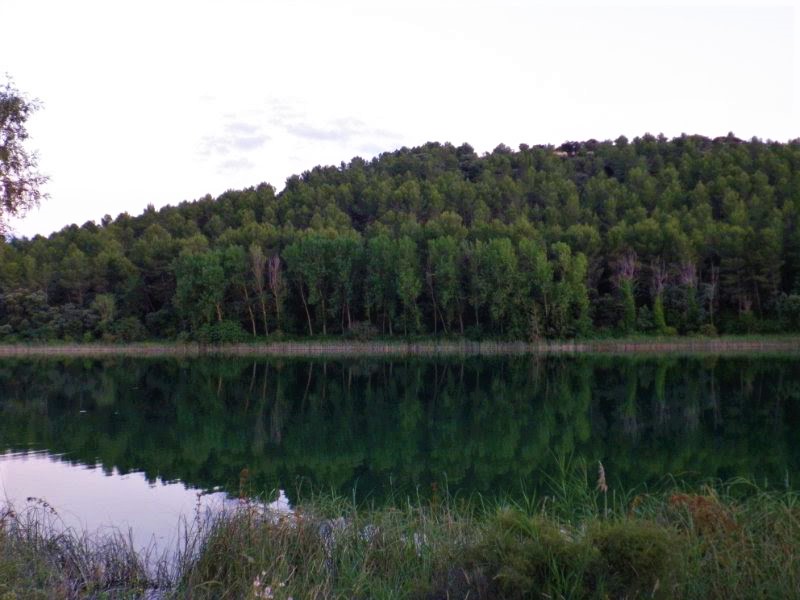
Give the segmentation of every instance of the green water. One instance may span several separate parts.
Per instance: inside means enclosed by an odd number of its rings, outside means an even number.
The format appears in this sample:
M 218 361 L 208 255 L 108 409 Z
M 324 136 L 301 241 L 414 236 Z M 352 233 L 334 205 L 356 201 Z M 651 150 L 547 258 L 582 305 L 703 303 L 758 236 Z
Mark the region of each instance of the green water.
M 18 458 L 34 451 L 76 468 L 99 466 L 111 479 L 140 472 L 148 482 L 179 482 L 193 489 L 221 489 L 233 495 L 283 489 L 293 501 L 310 490 L 329 490 L 381 502 L 390 495 L 428 495 L 447 488 L 451 493 L 496 496 L 536 490 L 561 456 L 603 462 L 611 485 L 623 488 L 658 485 L 669 474 L 692 481 L 743 476 L 773 487 L 795 486 L 800 472 L 800 371 L 796 357 L 631 358 L 582 356 L 551 358 L 345 360 L 145 359 L 30 361 L 0 361 L 0 452 Z

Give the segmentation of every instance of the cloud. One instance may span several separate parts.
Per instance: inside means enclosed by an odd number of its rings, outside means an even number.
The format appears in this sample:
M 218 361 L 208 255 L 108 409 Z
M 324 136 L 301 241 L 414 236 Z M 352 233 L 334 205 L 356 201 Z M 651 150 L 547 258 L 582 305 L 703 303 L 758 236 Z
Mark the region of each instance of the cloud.
M 258 132 L 260 129 L 259 125 L 242 121 L 236 121 L 226 124 L 225 128 L 226 132 L 232 135 L 251 135 Z
M 218 172 L 223 173 L 230 173 L 232 172 L 249 170 L 257 166 L 251 161 L 243 156 L 239 158 L 235 158 L 223 161 L 218 166 Z
M 202 138 L 200 146 L 199 153 L 206 156 L 220 155 L 224 156 L 236 151 L 247 152 L 255 150 L 261 147 L 272 138 L 268 135 L 263 133 L 259 133 L 259 127 L 247 125 L 247 131 L 244 131 L 245 124 L 238 124 L 238 129 L 229 130 L 226 126 L 226 132 L 221 135 L 206 136 Z
M 359 118 L 348 116 L 324 120 L 308 114 L 301 101 L 285 98 L 273 98 L 266 99 L 264 112 L 270 115 L 269 123 L 277 130 L 281 130 L 292 137 L 314 142 L 337 143 L 353 142 L 371 147 L 385 147 L 385 142 L 402 139 L 400 135 L 390 130 L 373 127 Z
M 347 142 L 353 139 L 362 139 L 368 143 L 373 140 L 399 139 L 398 135 L 387 130 L 371 128 L 361 120 L 354 118 L 341 118 L 327 122 L 324 126 L 319 126 L 306 122 L 292 122 L 284 124 L 284 129 L 291 135 L 302 138 L 317 141 Z
M 236 137 L 231 140 L 231 146 L 236 149 L 242 151 L 247 151 L 254 150 L 264 145 L 267 141 L 271 139 L 270 137 L 264 134 L 257 135 Z
M 350 138 L 350 133 L 344 130 L 326 129 L 319 128 L 306 123 L 289 124 L 285 128 L 288 133 L 294 136 L 317 141 L 341 141 Z

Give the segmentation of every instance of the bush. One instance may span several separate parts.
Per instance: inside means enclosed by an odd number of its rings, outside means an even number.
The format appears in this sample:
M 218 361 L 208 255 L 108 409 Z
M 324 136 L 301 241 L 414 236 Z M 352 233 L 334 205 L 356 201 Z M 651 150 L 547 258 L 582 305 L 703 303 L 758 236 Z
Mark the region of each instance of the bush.
M 778 311 L 781 324 L 786 330 L 795 331 L 800 330 L 800 295 L 796 294 L 787 295 L 783 294 L 777 299 L 776 306 Z
M 698 332 L 700 335 L 708 337 L 716 337 L 718 334 L 716 327 L 714 325 L 709 323 L 710 324 L 704 324 L 699 327 Z
M 598 587 L 612 597 L 672 597 L 673 587 L 679 577 L 680 557 L 685 556 L 685 551 L 676 533 L 670 529 L 651 522 L 638 520 L 623 520 L 608 522 L 599 521 L 590 528 L 586 541 L 597 551 L 593 572 Z
M 143 341 L 147 336 L 147 332 L 141 322 L 135 317 L 130 316 L 120 319 L 112 324 L 110 330 L 116 341 L 125 343 L 132 342 Z
M 361 341 L 366 341 L 374 339 L 378 336 L 378 330 L 376 326 L 367 321 L 354 321 L 346 333 L 345 338 Z
M 487 531 L 469 558 L 469 562 L 482 568 L 484 576 L 498 587 L 489 595 L 507 598 L 557 597 L 576 598 L 601 597 L 605 598 L 672 597 L 680 574 L 681 561 L 687 549 L 675 530 L 646 520 L 626 519 L 619 521 L 591 521 L 579 529 L 559 524 L 554 518 L 541 515 L 529 516 L 516 509 L 503 509 L 488 525 Z
M 647 306 L 643 306 L 639 309 L 635 320 L 636 324 L 635 330 L 645 332 L 654 330 L 655 325 L 652 312 Z M 627 333 L 632 333 L 633 329 L 627 331 Z
M 196 331 L 195 337 L 198 342 L 205 344 L 223 344 L 238 343 L 248 340 L 248 335 L 238 322 L 230 321 L 226 320 L 212 324 L 208 324 L 204 325 Z
M 147 313 L 144 320 L 146 329 L 151 337 L 162 338 L 168 339 L 177 337 L 178 332 L 176 328 L 176 324 L 178 320 L 175 309 L 171 307 L 165 307 L 155 312 Z
M 592 565 L 598 560 L 597 551 L 580 540 L 576 540 L 566 529 L 558 527 L 555 522 L 542 516 L 528 516 L 515 509 L 504 509 L 499 512 L 494 521 L 489 523 L 487 534 L 478 546 L 474 555 L 475 562 L 483 566 L 489 579 L 495 581 L 501 596 L 510 598 L 549 597 L 582 597 L 590 586 L 588 579 Z

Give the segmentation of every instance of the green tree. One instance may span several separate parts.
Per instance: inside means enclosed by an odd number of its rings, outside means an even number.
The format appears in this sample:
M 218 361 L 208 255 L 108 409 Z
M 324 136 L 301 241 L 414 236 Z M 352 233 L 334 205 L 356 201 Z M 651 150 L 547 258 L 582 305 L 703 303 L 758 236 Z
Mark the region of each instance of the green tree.
M 353 320 L 352 309 L 357 289 L 357 279 L 362 260 L 362 243 L 360 237 L 354 232 L 347 232 L 338 235 L 329 241 L 329 250 L 330 254 L 327 267 L 333 288 L 330 305 L 330 309 L 333 315 L 338 315 L 340 320 L 340 327 L 343 332 L 351 327 Z
M 59 271 L 61 284 L 68 292 L 69 298 L 79 306 L 83 306 L 86 294 L 90 287 L 92 274 L 90 261 L 86 254 L 73 244 L 68 249 L 66 254 L 61 261 Z
M 20 214 L 37 205 L 43 197 L 41 187 L 48 179 L 37 171 L 37 155 L 24 147 L 29 135 L 26 128 L 29 117 L 40 107 L 36 100 L 30 100 L 16 88 L 9 79 L 0 89 L 0 235 L 5 232 L 5 217 Z
M 404 237 L 396 242 L 396 255 L 397 259 L 396 270 L 396 283 L 397 295 L 403 308 L 403 319 L 404 335 L 408 333 L 409 329 L 416 331 L 419 326 L 419 311 L 416 303 L 422 289 L 422 283 L 420 275 L 420 268 L 416 245 L 409 237 Z
M 433 238 L 428 241 L 427 264 L 425 279 L 433 307 L 434 333 L 437 329 L 437 322 L 441 321 L 442 327 L 446 334 L 457 314 L 460 330 L 463 335 L 464 328 L 461 289 L 461 282 L 459 244 L 453 236 L 446 236 Z
M 275 311 L 276 315 L 276 328 L 280 333 L 282 322 L 281 316 L 282 312 L 281 310 L 286 294 L 286 286 L 283 271 L 281 257 L 277 254 L 273 254 L 270 258 L 267 264 L 268 284 L 274 300 Z
M 175 274 L 177 283 L 175 301 L 177 307 L 189 321 L 194 329 L 198 329 L 200 325 L 212 323 L 215 316 L 218 322 L 223 321 L 223 312 L 222 308 L 225 292 L 225 274 L 218 252 L 204 252 L 196 254 L 185 254 L 178 258 L 175 264 Z
M 495 329 L 501 333 L 508 327 L 507 319 L 514 317 L 512 313 L 513 301 L 516 293 L 517 271 L 517 257 L 510 239 L 506 238 L 495 238 L 486 243 L 478 241 L 475 246 L 476 261 L 478 268 L 476 273 L 478 294 L 481 303 L 487 306 L 492 323 Z
M 520 304 L 518 312 L 522 319 L 521 335 L 532 341 L 549 334 L 551 316 L 553 305 L 553 273 L 552 266 L 548 260 L 546 250 L 542 244 L 532 239 L 526 238 L 518 242 L 517 252 L 519 260 L 519 267 L 518 300 Z
M 392 322 L 395 315 L 396 305 L 396 278 L 397 266 L 396 245 L 386 234 L 380 234 L 369 239 L 367 243 L 366 258 L 365 303 L 368 315 L 379 323 L 382 331 L 392 333 Z
M 616 270 L 617 284 L 621 295 L 622 305 L 622 319 L 620 325 L 623 332 L 627 334 L 631 333 L 635 330 L 636 324 L 636 305 L 634 293 L 634 289 L 636 276 L 638 269 L 636 252 L 630 251 L 622 255 L 617 263 Z
M 326 301 L 329 293 L 329 275 L 326 265 L 328 250 L 328 244 L 324 237 L 316 232 L 310 232 L 296 240 L 286 247 L 283 253 L 287 266 L 289 276 L 295 284 L 302 301 L 307 321 L 309 335 L 313 335 L 313 327 L 311 313 L 311 308 L 319 307 L 317 314 L 317 320 L 321 321 L 323 334 L 327 333 Z
M 261 247 L 254 242 L 249 246 L 248 255 L 254 293 L 258 299 L 261 313 L 263 329 L 265 335 L 269 335 L 269 330 L 267 314 L 266 294 L 267 280 L 267 259 Z
M 663 261 L 655 261 L 651 266 L 651 289 L 653 300 L 653 319 L 657 333 L 664 334 L 667 330 L 664 308 L 664 293 L 667 281 L 667 270 Z

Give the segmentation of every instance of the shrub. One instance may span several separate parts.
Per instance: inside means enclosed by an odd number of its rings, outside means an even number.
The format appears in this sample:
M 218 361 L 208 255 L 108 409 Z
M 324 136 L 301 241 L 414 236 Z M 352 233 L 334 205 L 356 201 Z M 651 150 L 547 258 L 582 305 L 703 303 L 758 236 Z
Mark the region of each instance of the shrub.
M 635 321 L 636 325 L 635 330 L 645 332 L 653 330 L 655 326 L 652 311 L 646 306 L 642 306 L 638 311 Z M 626 331 L 626 333 L 631 333 L 635 331 L 632 329 Z
M 591 567 L 598 560 L 597 551 L 580 539 L 576 539 L 569 531 L 542 516 L 528 516 L 515 509 L 504 509 L 491 521 L 486 535 L 476 549 L 474 558 L 486 571 L 487 576 L 495 581 L 502 597 L 513 598 L 542 597 L 582 597 L 590 586 L 588 579 Z
M 590 527 L 587 537 L 588 542 L 596 552 L 596 561 L 592 568 L 597 585 L 609 596 L 630 598 L 641 597 L 673 597 L 675 584 L 679 576 L 680 558 L 686 551 L 675 531 L 648 521 L 630 519 L 618 521 L 598 521 Z
M 698 332 L 700 335 L 708 337 L 716 337 L 718 334 L 716 327 L 714 325 L 709 323 L 710 324 L 704 324 L 699 327 Z
M 239 343 L 248 339 L 248 335 L 238 322 L 226 320 L 212 324 L 206 324 L 196 331 L 195 336 L 200 343 L 209 344 L 222 344 Z
M 554 518 L 541 515 L 529 516 L 515 509 L 503 509 L 489 524 L 485 535 L 473 550 L 471 562 L 481 567 L 484 576 L 497 587 L 492 593 L 506 598 L 555 597 L 581 598 L 590 597 L 633 598 L 640 597 L 673 597 L 680 573 L 680 563 L 687 550 L 676 531 L 646 520 L 626 519 L 619 521 L 592 520 L 579 529 L 559 524 Z
M 136 317 L 130 316 L 118 320 L 111 325 L 110 330 L 116 341 L 123 342 L 131 342 L 142 341 L 147 337 L 147 333 L 141 322 Z
M 346 333 L 346 338 L 353 339 L 360 341 L 367 341 L 376 338 L 378 334 L 378 330 L 376 326 L 367 321 L 354 321 Z

